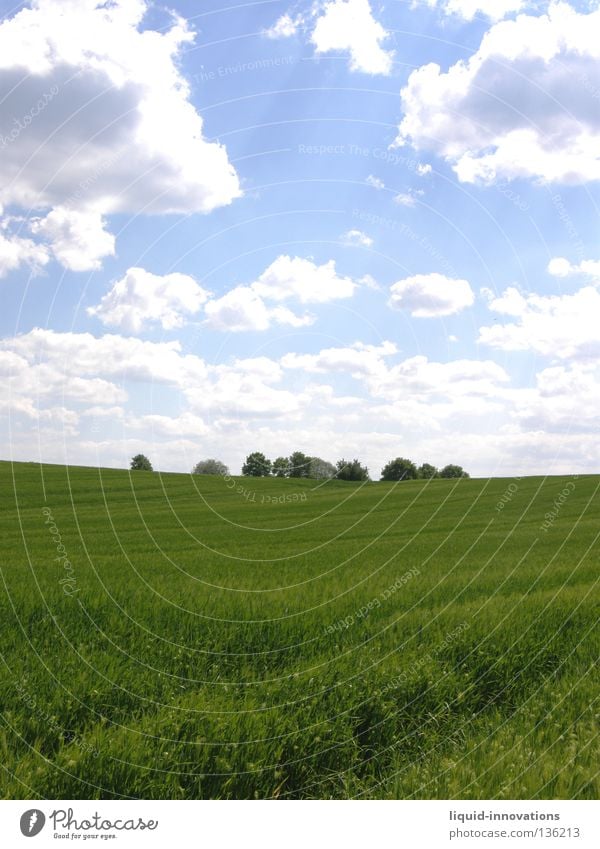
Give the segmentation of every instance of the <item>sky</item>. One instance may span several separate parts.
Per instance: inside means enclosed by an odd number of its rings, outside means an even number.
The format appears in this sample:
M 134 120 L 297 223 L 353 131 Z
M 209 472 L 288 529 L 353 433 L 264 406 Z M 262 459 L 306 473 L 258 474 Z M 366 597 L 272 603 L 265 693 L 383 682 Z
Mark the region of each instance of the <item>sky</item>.
M 600 214 L 600 3 L 511 0 L 331 0 L 327 2 L 176 0 L 167 6 L 144 0 L 34 0 L 25 4 L 0 3 L 0 374 L 1 458 L 76 465 L 123 467 L 140 451 L 161 471 L 188 471 L 202 458 L 217 457 L 237 473 L 251 450 L 274 458 L 298 450 L 333 461 L 357 456 L 377 479 L 382 466 L 397 455 L 440 466 L 457 462 L 474 476 L 600 473 Z

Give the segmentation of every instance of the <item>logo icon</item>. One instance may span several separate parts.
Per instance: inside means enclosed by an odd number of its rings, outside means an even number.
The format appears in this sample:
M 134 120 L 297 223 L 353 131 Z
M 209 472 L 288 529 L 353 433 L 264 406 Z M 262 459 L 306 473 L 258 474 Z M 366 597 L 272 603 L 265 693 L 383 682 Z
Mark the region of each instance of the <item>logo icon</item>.
M 45 825 L 45 815 L 40 809 L 31 809 L 23 813 L 20 820 L 20 826 L 22 834 L 27 837 L 33 837 L 39 834 Z

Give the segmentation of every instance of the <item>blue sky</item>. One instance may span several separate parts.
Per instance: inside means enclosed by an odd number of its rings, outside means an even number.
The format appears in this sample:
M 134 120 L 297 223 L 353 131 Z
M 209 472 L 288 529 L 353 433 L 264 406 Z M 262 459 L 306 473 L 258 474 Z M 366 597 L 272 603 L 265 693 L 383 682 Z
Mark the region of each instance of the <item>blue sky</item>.
M 281 0 L 234 5 L 211 2 L 162 5 L 141 0 L 41 0 L 19 6 L 0 3 L 0 286 L 2 290 L 0 365 L 5 387 L 0 406 L 4 458 L 122 467 L 141 450 L 162 470 L 186 471 L 202 457 L 217 456 L 235 472 L 252 449 L 276 457 L 298 449 L 333 461 L 350 454 L 365 461 L 375 477 L 386 460 L 399 455 L 440 465 L 457 461 L 475 475 L 598 472 L 600 253 L 598 245 L 598 182 L 600 178 L 600 18 L 599 3 L 457 0 L 288 2 Z

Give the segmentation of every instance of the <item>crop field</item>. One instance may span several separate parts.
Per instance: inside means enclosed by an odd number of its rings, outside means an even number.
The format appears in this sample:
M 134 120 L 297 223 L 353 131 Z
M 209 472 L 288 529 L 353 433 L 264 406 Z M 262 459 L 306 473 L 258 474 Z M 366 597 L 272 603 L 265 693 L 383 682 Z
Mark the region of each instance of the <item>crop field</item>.
M 214 477 L 1 463 L 0 700 L 1 798 L 317 798 L 579 798 L 598 797 L 599 478 L 595 476 L 354 484 L 337 481 Z

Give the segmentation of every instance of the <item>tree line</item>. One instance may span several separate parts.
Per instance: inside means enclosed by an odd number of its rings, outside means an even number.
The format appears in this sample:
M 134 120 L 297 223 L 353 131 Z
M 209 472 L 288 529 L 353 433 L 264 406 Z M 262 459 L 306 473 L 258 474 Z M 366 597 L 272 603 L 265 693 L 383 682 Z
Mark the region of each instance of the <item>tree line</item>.
M 335 479 L 347 481 L 367 481 L 371 480 L 368 468 L 357 459 L 348 460 L 342 457 L 335 465 L 321 458 L 307 455 L 300 451 L 295 451 L 288 457 L 278 457 L 272 461 L 261 452 L 256 451 L 248 455 L 242 467 L 242 475 L 252 477 L 273 477 L 286 478 Z M 429 463 L 423 463 L 418 466 L 410 459 L 398 457 L 387 463 L 381 471 L 380 480 L 395 482 L 405 480 L 444 478 L 448 479 L 468 478 L 469 474 L 459 465 L 449 464 L 440 469 Z M 208 458 L 197 463 L 192 470 L 192 474 L 229 476 L 229 469 L 224 463 L 213 458 Z M 153 471 L 151 461 L 144 454 L 139 454 L 132 458 L 130 469 Z
M 272 461 L 266 457 L 264 453 L 256 451 L 247 456 L 242 467 L 242 475 L 253 477 L 303 478 L 316 479 L 335 479 L 349 481 L 367 481 L 371 480 L 368 468 L 356 458 L 349 460 L 343 457 L 334 464 L 319 457 L 309 456 L 300 451 L 295 451 L 288 457 L 278 457 Z M 387 463 L 381 471 L 380 480 L 385 481 L 397 481 L 415 479 L 454 478 L 468 478 L 468 474 L 460 465 L 449 464 L 440 469 L 429 463 L 424 463 L 418 466 L 409 459 L 398 457 Z M 192 471 L 193 474 L 229 474 L 228 468 L 218 460 L 210 459 L 199 462 Z

